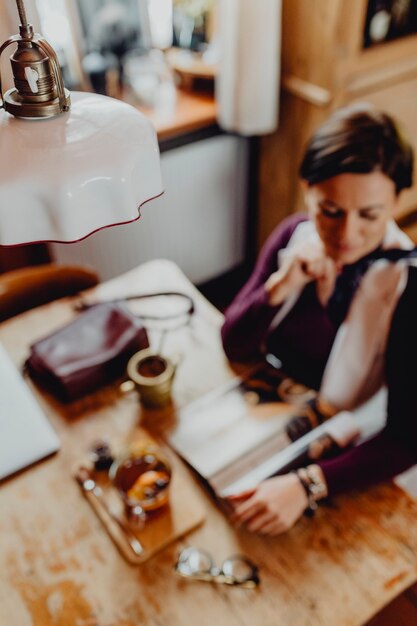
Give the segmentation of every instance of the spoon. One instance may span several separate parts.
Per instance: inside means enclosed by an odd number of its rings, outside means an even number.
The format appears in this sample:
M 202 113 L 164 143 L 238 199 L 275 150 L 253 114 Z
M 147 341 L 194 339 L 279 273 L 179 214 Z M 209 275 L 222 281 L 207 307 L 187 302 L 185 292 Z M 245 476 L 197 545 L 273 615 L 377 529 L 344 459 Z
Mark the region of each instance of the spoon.
M 75 475 L 76 480 L 80 486 L 86 498 L 104 525 L 118 548 L 125 552 L 125 545 L 121 544 L 119 533 L 115 532 L 115 525 L 124 536 L 130 548 L 136 556 L 142 555 L 144 551 L 142 544 L 132 532 L 126 523 L 116 515 L 109 509 L 102 496 L 102 489 L 96 484 L 89 471 L 86 467 L 81 466 Z

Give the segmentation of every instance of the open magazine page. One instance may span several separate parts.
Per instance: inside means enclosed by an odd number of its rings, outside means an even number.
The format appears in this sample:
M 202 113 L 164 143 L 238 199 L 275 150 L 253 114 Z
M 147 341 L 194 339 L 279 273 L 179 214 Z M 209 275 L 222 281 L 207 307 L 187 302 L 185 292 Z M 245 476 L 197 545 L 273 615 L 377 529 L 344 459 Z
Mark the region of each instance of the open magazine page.
M 266 365 L 253 371 L 245 379 L 237 378 L 206 395 L 179 411 L 176 428 L 170 433 L 169 442 L 190 465 L 217 490 L 221 490 L 227 484 L 235 481 L 242 475 L 252 470 L 270 456 L 275 454 L 291 443 L 285 432 L 285 427 L 289 419 L 299 411 L 297 407 L 282 400 L 288 387 L 288 379 L 278 370 L 270 366 Z M 294 393 L 311 394 L 310 390 L 291 381 Z
M 274 446 L 278 442 L 271 441 L 270 446 L 265 448 L 265 453 L 258 464 L 254 463 L 245 471 L 232 473 L 228 476 L 223 474 L 210 480 L 210 484 L 219 497 L 235 494 L 253 488 L 263 480 L 274 475 L 286 473 L 297 467 L 312 463 L 325 455 L 329 435 L 332 440 L 340 445 L 339 453 L 343 453 L 343 449 L 348 445 L 354 445 L 373 436 L 385 426 L 386 388 L 379 391 L 368 401 L 353 411 L 342 411 L 321 425 L 317 427 L 296 441 L 274 450 Z
M 367 437 L 383 425 L 374 421 L 382 414 L 381 401 L 372 400 L 353 413 L 341 413 L 296 441 L 292 443 L 286 434 L 285 427 L 290 418 L 301 413 L 298 405 L 282 401 L 294 398 L 298 401 L 310 397 L 314 392 L 284 377 L 281 372 L 265 365 L 243 379 L 237 378 L 218 388 L 178 412 L 176 428 L 169 434 L 169 443 L 209 484 L 219 497 L 249 489 L 268 477 L 317 460 L 327 448 L 329 435 L 336 441 L 347 434 L 364 432 Z

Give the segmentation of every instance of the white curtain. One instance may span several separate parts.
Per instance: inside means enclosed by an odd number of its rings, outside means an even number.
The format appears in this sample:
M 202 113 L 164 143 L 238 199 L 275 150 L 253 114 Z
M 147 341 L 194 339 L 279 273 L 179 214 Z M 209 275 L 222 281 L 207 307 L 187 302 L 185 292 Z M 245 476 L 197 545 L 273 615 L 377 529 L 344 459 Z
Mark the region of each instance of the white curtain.
M 219 69 L 216 84 L 216 96 L 218 104 L 218 122 L 226 130 L 250 136 L 271 133 L 277 128 L 278 120 L 281 40 L 281 0 L 219 0 L 218 32 L 220 49 Z

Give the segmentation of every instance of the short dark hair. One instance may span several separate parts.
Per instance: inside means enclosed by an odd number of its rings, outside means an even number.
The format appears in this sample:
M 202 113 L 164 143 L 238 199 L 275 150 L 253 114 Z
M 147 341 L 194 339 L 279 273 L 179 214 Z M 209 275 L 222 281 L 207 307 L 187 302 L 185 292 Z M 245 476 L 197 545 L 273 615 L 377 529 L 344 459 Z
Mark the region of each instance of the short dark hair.
M 344 173 L 368 173 L 380 170 L 394 182 L 397 195 L 401 190 L 412 186 L 413 158 L 413 148 L 395 120 L 389 115 L 366 103 L 347 106 L 334 112 L 326 122 L 317 129 L 307 144 L 300 168 L 300 175 L 310 186 Z

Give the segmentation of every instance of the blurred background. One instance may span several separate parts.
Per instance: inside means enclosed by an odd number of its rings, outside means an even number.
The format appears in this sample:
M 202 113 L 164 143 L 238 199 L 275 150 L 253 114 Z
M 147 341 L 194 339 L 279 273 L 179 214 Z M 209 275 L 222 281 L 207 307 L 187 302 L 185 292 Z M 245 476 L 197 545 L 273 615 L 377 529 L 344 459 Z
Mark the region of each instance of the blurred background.
M 417 147 L 417 117 L 414 112 L 417 93 L 417 0 L 351 0 L 345 3 L 333 0 L 243 0 L 26 0 L 27 12 L 36 29 L 46 37 L 58 53 L 67 87 L 71 90 L 93 91 L 126 101 L 148 115 L 156 129 L 160 145 L 165 195 L 142 208 L 142 218 L 136 223 L 100 232 L 77 244 L 39 246 L 0 251 L 0 272 L 52 259 L 63 263 L 78 262 L 92 267 L 106 280 L 147 260 L 161 256 L 172 260 L 220 306 L 224 305 L 247 276 L 261 244 L 280 220 L 294 211 L 304 210 L 297 174 L 298 163 L 306 138 L 335 108 L 354 101 L 369 101 L 397 116 Z M 416 239 L 417 189 L 415 185 L 403 198 L 397 220 Z M 18 31 L 18 17 L 14 0 L 3 0 L 0 9 L 0 36 L 2 40 Z M 8 83 L 7 63 L 2 59 L 2 77 Z

